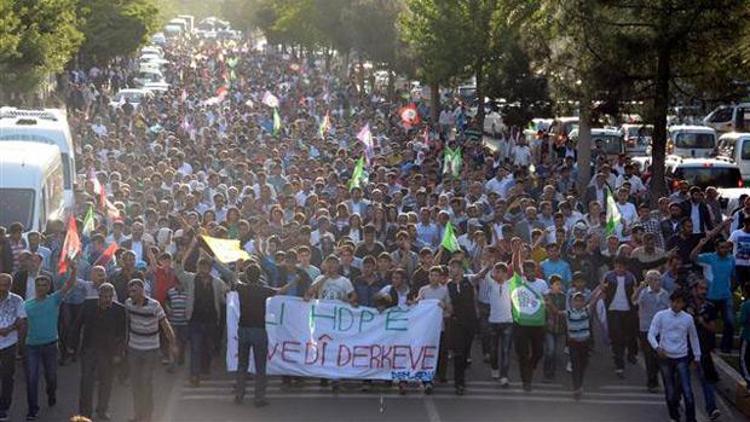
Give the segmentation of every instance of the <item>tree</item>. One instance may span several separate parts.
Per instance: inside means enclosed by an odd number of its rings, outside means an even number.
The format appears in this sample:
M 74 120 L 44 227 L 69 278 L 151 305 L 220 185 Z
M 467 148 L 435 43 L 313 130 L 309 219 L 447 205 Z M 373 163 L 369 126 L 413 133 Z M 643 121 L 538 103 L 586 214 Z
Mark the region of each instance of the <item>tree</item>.
M 534 68 L 531 56 L 524 48 L 516 22 L 506 21 L 507 25 L 502 28 L 498 44 L 498 49 L 491 65 L 486 68 L 487 96 L 491 98 L 502 98 L 507 102 L 504 111 L 504 123 L 508 125 L 523 127 L 534 117 L 545 117 L 552 113 L 550 101 L 547 79 L 543 74 Z
M 750 22 L 750 6 L 745 0 L 633 0 L 626 2 L 615 2 L 607 0 L 553 0 L 540 2 L 546 18 L 552 17 L 555 35 L 574 42 L 569 44 L 586 66 L 571 73 L 587 77 L 579 79 L 584 86 L 593 83 L 595 89 L 585 89 L 587 93 L 596 93 L 599 87 L 610 98 L 590 98 L 614 103 L 630 99 L 646 100 L 648 107 L 648 119 L 654 126 L 652 152 L 652 196 L 654 200 L 666 195 L 664 165 L 667 139 L 666 122 L 668 111 L 676 92 L 687 98 L 728 100 L 743 95 L 744 88 L 734 82 L 746 73 L 748 64 L 741 59 L 742 49 L 737 48 L 742 39 L 744 29 Z
M 77 28 L 78 21 L 75 12 L 75 0 L 28 0 L 24 1 L 0 0 L 0 56 L 0 85 L 4 94 L 17 94 L 29 92 L 35 88 L 45 79 L 62 70 L 83 40 L 82 34 Z
M 148 40 L 148 36 L 157 30 L 161 22 L 157 5 L 155 0 L 79 0 L 79 15 L 85 23 L 80 27 L 86 39 L 81 47 L 80 52 L 84 60 L 93 63 L 104 63 L 114 57 L 127 55 L 135 51 Z
M 453 19 L 457 14 L 455 3 L 449 0 L 407 0 L 407 9 L 401 16 L 399 23 L 400 33 L 418 64 L 418 76 L 431 87 L 432 98 L 431 117 L 433 124 L 437 124 L 439 111 L 439 86 L 447 84 L 455 77 L 459 75 L 467 75 L 466 66 L 470 61 L 470 57 L 463 45 L 463 40 L 458 26 L 453 24 Z

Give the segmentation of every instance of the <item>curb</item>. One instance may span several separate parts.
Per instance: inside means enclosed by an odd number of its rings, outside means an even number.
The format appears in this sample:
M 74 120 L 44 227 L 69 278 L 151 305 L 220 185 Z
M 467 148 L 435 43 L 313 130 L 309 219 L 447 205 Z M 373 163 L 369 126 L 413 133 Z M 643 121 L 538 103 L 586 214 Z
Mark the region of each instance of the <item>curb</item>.
M 747 392 L 746 384 L 741 375 L 720 356 L 716 353 L 712 353 L 715 366 L 720 376 L 719 381 L 716 385 L 716 390 L 720 395 L 731 403 L 744 415 L 750 417 L 750 396 Z

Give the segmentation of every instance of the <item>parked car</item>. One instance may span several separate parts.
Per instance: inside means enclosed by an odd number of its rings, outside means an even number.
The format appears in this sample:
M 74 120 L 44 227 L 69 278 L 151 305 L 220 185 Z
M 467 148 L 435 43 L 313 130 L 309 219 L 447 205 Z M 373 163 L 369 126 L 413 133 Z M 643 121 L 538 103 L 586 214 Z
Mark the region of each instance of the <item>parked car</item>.
M 647 151 L 651 145 L 652 139 L 653 125 L 637 124 L 623 124 L 620 129 L 623 135 L 625 142 L 625 153 L 630 156 L 642 156 L 647 154 Z
M 735 131 L 739 132 L 746 131 L 750 131 L 750 103 L 742 103 L 734 105 L 726 105 L 718 107 L 706 116 L 703 120 L 703 124 L 712 128 L 719 132 L 731 132 Z
M 591 128 L 591 144 L 592 148 L 597 145 L 598 142 L 601 142 L 603 147 L 607 154 L 607 158 L 614 158 L 626 151 L 625 150 L 623 136 L 619 130 L 612 128 Z M 568 138 L 575 143 L 578 143 L 579 131 L 577 127 L 569 133 Z
M 713 128 L 705 126 L 683 125 L 676 125 L 669 128 L 667 149 L 668 153 L 685 158 L 708 158 L 716 154 L 717 139 L 716 132 Z
M 719 139 L 718 146 L 718 155 L 726 158 L 737 164 L 744 180 L 750 180 L 750 133 L 746 132 L 732 132 L 723 134 Z
M 126 99 L 133 107 L 137 109 L 139 105 L 144 99 L 152 97 L 153 95 L 150 90 L 139 88 L 137 89 L 121 89 L 113 98 L 110 102 L 110 107 L 115 108 L 119 108 L 125 103 Z

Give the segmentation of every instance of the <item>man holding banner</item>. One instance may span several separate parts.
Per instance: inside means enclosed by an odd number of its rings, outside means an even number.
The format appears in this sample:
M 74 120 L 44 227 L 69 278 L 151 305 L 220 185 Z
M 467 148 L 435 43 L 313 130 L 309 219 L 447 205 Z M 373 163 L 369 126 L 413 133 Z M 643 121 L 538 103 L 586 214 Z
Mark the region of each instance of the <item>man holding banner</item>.
M 240 314 L 237 333 L 238 341 L 238 367 L 236 381 L 234 403 L 239 404 L 243 403 L 250 352 L 251 348 L 253 352 L 255 371 L 255 392 L 254 403 L 256 407 L 262 407 L 268 404 L 265 398 L 266 382 L 266 357 L 268 353 L 268 338 L 265 326 L 266 312 L 266 299 L 276 294 L 275 290 L 261 283 L 261 268 L 256 264 L 251 264 L 245 269 L 244 278 L 245 283 L 238 284 L 236 290 L 238 294 Z

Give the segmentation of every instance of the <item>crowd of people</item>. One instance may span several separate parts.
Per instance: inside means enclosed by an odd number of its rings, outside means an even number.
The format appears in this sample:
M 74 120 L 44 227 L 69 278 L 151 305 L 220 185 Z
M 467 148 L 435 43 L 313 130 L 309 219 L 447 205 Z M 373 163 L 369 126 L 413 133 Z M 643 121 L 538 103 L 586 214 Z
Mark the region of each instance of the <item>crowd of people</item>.
M 428 125 L 429 103 L 409 97 L 409 92 L 359 91 L 356 80 L 311 58 L 299 59 L 270 48 L 260 52 L 251 42 L 175 40 L 165 47 L 170 91 L 136 104 L 109 105 L 116 88 L 131 83 L 128 64 L 71 75 L 67 111 L 76 143 L 78 228 L 84 228 L 87 211 L 94 209 L 94 228 L 81 233 L 82 251 L 76 257 L 65 257 L 66 221 L 51 222 L 44 233 L 29 232 L 19 223 L 0 229 L 0 420 L 8 420 L 17 357 L 23 360 L 27 383 L 28 421 L 39 417 L 38 382 L 43 372 L 49 407 L 56 404 L 56 366 L 80 361 L 80 414 L 106 421 L 113 380 L 130 378 L 136 422 L 151 421 L 154 413 L 152 376 L 162 362 L 170 372 L 187 363 L 190 385 L 199 386 L 225 343 L 225 293 L 237 290 L 242 308 L 239 324 L 240 366 L 235 401 L 243 402 L 248 351 L 256 350 L 255 405 L 264 406 L 266 344 L 264 299 L 279 294 L 377 307 L 408 306 L 422 300 L 438 300 L 443 310 L 440 358 L 434 379 L 419 388 L 430 395 L 434 382 L 446 382 L 450 365 L 456 394 L 466 394 L 466 371 L 475 348 L 489 365 L 489 375 L 505 388 L 510 385 L 511 352 L 515 349 L 523 390 L 532 391 L 537 366 L 543 383 L 571 374 L 574 398 L 581 398 L 589 355 L 595 344 L 611 348 L 613 377 L 628 377 L 627 363 L 645 362 L 644 389 L 665 394 L 670 418 L 679 420 L 682 400 L 687 421 L 696 420 L 692 380 L 698 380 L 709 417 L 720 416 L 713 393 L 718 376 L 711 357 L 721 330 L 720 352 L 733 351 L 735 327 L 741 327 L 741 367 L 750 367 L 750 302 L 743 303 L 738 322 L 734 310 L 750 278 L 750 198 L 724 216 L 712 190 L 677 182 L 669 198 L 649 198 L 649 173 L 622 156 L 609 157 L 598 145 L 592 152 L 592 183 L 577 187 L 576 151 L 570 144 L 554 142 L 541 132 L 529 139 L 517 129 L 486 142 L 467 106 L 456 99 L 442 107 L 439 124 Z M 509 284 L 515 274 L 546 305 L 543 324 L 526 324 L 515 318 Z M 213 257 L 201 236 L 238 240 L 251 259 L 224 265 Z M 619 211 L 620 221 L 608 226 L 608 202 Z M 445 242 L 447 228 L 455 232 L 457 247 Z M 403 382 L 397 386 L 403 395 L 415 387 Z M 299 380 L 284 376 L 283 384 L 290 387 Z M 413 102 L 415 113 L 402 113 Z

